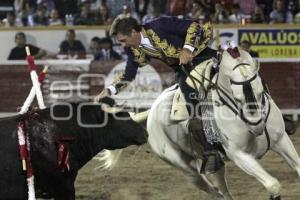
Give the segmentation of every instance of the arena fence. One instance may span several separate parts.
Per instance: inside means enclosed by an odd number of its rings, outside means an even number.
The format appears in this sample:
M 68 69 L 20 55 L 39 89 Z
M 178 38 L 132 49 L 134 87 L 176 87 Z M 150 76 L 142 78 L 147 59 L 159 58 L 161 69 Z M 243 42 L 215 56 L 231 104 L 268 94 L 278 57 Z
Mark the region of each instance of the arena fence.
M 92 100 L 93 96 L 100 92 L 104 86 L 112 81 L 114 77 L 121 73 L 125 66 L 124 62 L 110 62 L 106 63 L 92 62 L 89 60 L 45 60 L 36 62 L 39 70 L 45 65 L 49 65 L 49 71 L 43 86 L 43 91 L 46 105 L 57 102 L 65 102 L 88 101 Z M 300 112 L 300 59 L 294 58 L 292 59 L 259 59 L 261 66 L 260 72 L 262 77 L 268 84 L 272 96 L 284 114 L 292 115 L 294 119 L 298 119 Z M 146 67 L 146 70 L 142 68 L 136 79 L 134 85 L 122 94 L 115 97 L 120 103 L 141 108 L 148 108 L 161 91 L 174 83 L 175 76 L 173 71 L 160 61 L 153 60 L 150 66 Z M 0 117 L 5 116 L 16 112 L 16 108 L 23 103 L 32 85 L 25 61 L 8 61 L 0 63 Z

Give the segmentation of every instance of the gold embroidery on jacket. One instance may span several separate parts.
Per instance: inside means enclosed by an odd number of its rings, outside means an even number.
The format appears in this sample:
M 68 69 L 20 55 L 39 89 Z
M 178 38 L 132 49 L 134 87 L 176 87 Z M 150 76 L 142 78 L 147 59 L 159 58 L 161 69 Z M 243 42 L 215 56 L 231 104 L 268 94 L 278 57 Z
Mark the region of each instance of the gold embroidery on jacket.
M 147 29 L 146 32 L 151 42 L 152 40 L 155 49 L 156 48 L 160 48 L 164 53 L 167 57 L 179 58 L 179 50 L 174 47 L 173 45 L 169 44 L 168 43 L 166 39 L 162 39 L 151 29 Z
M 134 55 L 134 61 L 136 62 L 141 66 L 147 65 L 147 61 L 146 59 L 145 52 L 144 52 L 137 48 L 133 48 L 133 46 L 131 49 Z
M 188 45 L 193 46 L 193 48 L 195 44 L 194 44 L 196 36 L 196 34 L 199 29 L 200 28 L 198 23 L 194 22 L 193 23 L 192 22 L 187 30 L 187 34 L 185 40 L 185 44 Z
M 194 52 L 193 51 L 193 56 L 195 56 L 197 55 L 202 51 L 208 46 L 210 41 L 211 41 L 212 35 L 212 28 L 211 23 L 207 22 L 209 23 L 207 23 L 202 26 L 203 30 L 203 34 L 201 38 L 199 39 L 201 40 L 196 40 L 194 46 L 196 48 Z
M 148 48 L 147 46 L 140 46 L 139 49 L 140 50 L 144 52 L 146 54 L 151 56 L 152 57 L 161 58 L 163 57 L 162 52 L 160 49 L 156 48 L 153 46 L 153 50 L 152 48 Z M 145 29 L 143 27 L 141 32 L 144 38 L 148 38 L 151 42 L 151 39 L 150 40 Z M 152 42 L 150 43 L 153 45 L 152 43 Z

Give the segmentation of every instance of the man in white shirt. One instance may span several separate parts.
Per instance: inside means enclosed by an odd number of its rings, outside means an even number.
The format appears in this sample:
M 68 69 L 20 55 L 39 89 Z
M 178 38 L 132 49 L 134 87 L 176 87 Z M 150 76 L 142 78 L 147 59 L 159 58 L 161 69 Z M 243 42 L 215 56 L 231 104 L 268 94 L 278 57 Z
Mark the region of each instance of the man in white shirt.
M 199 100 L 197 91 L 186 83 L 187 76 L 195 66 L 204 61 L 213 57 L 217 57 L 217 51 L 211 49 L 207 47 L 212 37 L 212 29 L 209 23 L 202 25 L 191 20 L 178 19 L 177 17 L 161 17 L 146 24 L 141 26 L 133 17 L 126 17 L 124 18 L 117 18 L 112 25 L 110 33 L 113 36 L 123 45 L 128 58 L 124 74 L 101 92 L 96 99 L 96 100 L 112 94 L 116 94 L 128 85 L 128 83 L 135 79 L 138 68 L 143 66 L 149 63 L 150 58 L 160 59 L 174 69 L 176 73 L 177 81 L 185 97 L 187 104 L 187 108 L 191 118 L 188 123 L 188 129 L 191 134 L 197 136 L 199 140 L 202 144 L 204 149 L 204 164 L 203 168 L 205 173 L 214 173 L 223 167 L 224 164 L 213 144 L 208 143 L 204 132 L 202 122 L 199 118 L 201 111 L 197 112 Z M 193 65 L 188 65 L 184 67 L 181 65 L 191 64 Z

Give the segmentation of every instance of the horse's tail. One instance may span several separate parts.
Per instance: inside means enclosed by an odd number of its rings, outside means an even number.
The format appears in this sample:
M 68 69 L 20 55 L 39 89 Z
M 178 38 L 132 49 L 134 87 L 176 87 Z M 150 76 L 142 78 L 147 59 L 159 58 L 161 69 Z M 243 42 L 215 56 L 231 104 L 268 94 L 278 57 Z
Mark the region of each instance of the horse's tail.
M 113 169 L 118 161 L 122 153 L 122 149 L 118 149 L 120 150 L 102 150 L 98 155 L 94 157 L 94 159 L 100 161 L 101 164 L 95 169 L 109 170 Z

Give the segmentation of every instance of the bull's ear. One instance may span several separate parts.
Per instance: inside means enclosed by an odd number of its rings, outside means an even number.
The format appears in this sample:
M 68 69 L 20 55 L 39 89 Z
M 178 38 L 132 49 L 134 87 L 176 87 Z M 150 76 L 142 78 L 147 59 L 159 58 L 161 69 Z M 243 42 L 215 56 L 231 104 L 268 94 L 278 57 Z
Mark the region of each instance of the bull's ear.
M 101 98 L 99 101 L 99 103 L 104 104 L 106 104 L 110 106 L 111 107 L 115 106 L 116 104 L 115 100 L 109 97 L 103 97 L 105 98 Z

